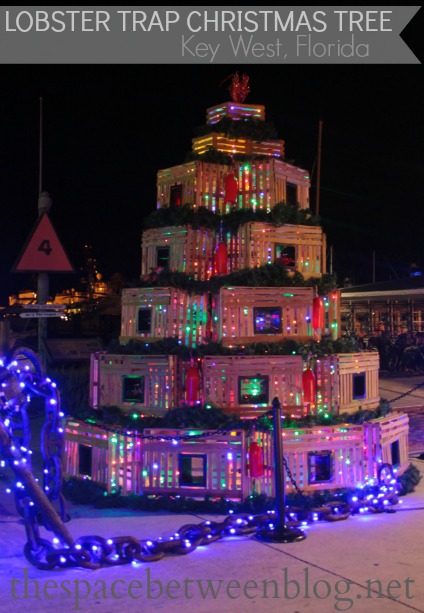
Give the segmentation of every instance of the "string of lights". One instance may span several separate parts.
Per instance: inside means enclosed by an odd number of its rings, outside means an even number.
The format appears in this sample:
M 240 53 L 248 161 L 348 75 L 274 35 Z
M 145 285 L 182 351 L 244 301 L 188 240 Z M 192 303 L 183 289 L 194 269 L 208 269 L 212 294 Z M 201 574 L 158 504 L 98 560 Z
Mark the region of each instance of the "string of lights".
M 7 464 L 12 468 L 16 478 L 14 488 L 19 512 L 24 518 L 28 540 L 24 548 L 24 555 L 33 565 L 42 570 L 77 566 L 92 569 L 98 568 L 103 565 L 134 564 L 157 561 L 167 554 L 186 554 L 224 537 L 252 535 L 263 529 L 273 530 L 276 515 L 274 511 L 256 515 L 230 513 L 222 522 L 205 521 L 199 524 L 188 524 L 181 527 L 172 537 L 153 540 L 139 540 L 132 536 L 107 539 L 99 536 L 86 536 L 74 540 L 64 525 L 64 506 L 61 491 L 62 477 L 60 467 L 64 429 L 62 423 L 63 414 L 60 410 L 60 399 L 56 384 L 48 378 L 30 372 L 30 367 L 21 367 L 14 361 L 0 367 L 0 397 L 2 417 L 0 424 L 0 448 Z M 398 494 L 400 486 L 395 479 L 391 465 L 380 465 L 377 484 L 372 480 L 363 486 L 363 497 L 353 496 L 349 502 L 333 501 L 311 509 L 286 508 L 287 526 L 303 526 L 321 520 L 334 522 L 347 519 L 350 515 L 393 511 L 392 507 L 400 502 Z M 33 395 L 42 395 L 46 400 L 46 422 L 41 433 L 41 447 L 45 465 L 42 490 L 32 475 L 30 464 L 31 449 L 21 443 L 29 441 L 29 435 L 26 431 L 20 439 L 14 433 L 16 422 L 28 424 L 28 419 L 16 418 L 25 414 L 28 403 Z M 182 440 L 215 435 L 226 431 L 222 429 L 214 432 L 194 432 L 187 435 L 169 438 Z M 40 514 L 44 526 L 55 534 L 52 542 L 40 536 L 39 523 Z M 288 468 L 287 462 L 283 464 L 298 494 L 302 494 Z M 56 500 L 60 501 L 60 513 L 56 512 L 50 503 Z M 163 440 L 167 437 L 148 435 L 148 439 Z M 255 419 L 255 423 L 270 413 L 266 413 Z M 125 430 L 127 437 L 132 435 L 131 431 Z

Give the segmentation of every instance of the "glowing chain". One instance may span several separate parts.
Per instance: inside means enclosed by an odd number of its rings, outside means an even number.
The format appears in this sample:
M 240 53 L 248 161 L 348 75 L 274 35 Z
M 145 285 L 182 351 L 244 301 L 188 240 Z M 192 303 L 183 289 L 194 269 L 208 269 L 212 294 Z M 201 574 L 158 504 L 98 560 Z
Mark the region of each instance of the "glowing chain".
M 131 536 L 105 539 L 99 536 L 87 536 L 74 540 L 63 523 L 65 515 L 61 486 L 62 478 L 60 467 L 64 433 L 60 408 L 60 398 L 55 384 L 49 379 L 33 373 L 26 367 L 21 369 L 16 361 L 0 368 L 0 451 L 16 476 L 15 493 L 19 512 L 24 518 L 27 537 L 24 553 L 28 561 L 38 568 L 44 570 L 56 567 L 80 567 L 95 569 L 103 565 L 135 564 L 159 560 L 166 554 L 188 554 L 202 545 L 207 545 L 223 537 L 254 534 L 263 527 L 273 530 L 277 517 L 274 511 L 255 516 L 246 514 L 228 515 L 222 523 L 205 521 L 200 524 L 185 524 L 171 538 L 152 540 L 139 540 Z M 312 509 L 286 508 L 285 521 L 288 526 L 306 525 L 317 520 L 334 521 L 346 520 L 350 515 L 366 512 L 378 513 L 391 511 L 391 507 L 399 502 L 398 495 L 399 486 L 395 481 L 391 465 L 382 465 L 379 470 L 379 489 L 374 485 L 373 491 L 359 499 L 353 496 L 350 502 L 334 501 Z M 46 404 L 46 421 L 42 430 L 41 445 L 45 468 L 42 490 L 35 479 L 30 468 L 29 432 L 26 408 L 33 394 L 44 397 Z M 45 527 L 55 534 L 52 542 L 40 537 L 39 528 L 40 515 Z M 60 515 L 56 512 L 51 503 L 58 500 L 60 505 Z M 286 469 L 293 484 L 300 493 L 295 482 L 285 462 Z M 22 432 L 21 437 L 16 436 L 17 423 Z M 207 431 L 196 437 L 213 435 Z

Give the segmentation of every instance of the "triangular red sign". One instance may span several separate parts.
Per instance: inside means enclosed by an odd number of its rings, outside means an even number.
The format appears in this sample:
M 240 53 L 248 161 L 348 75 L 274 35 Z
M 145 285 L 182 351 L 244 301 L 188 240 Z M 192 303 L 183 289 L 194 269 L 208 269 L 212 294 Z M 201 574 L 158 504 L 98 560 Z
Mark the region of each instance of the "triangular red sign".
M 15 265 L 12 270 L 16 272 L 75 272 L 46 212 L 38 220 L 30 236 Z

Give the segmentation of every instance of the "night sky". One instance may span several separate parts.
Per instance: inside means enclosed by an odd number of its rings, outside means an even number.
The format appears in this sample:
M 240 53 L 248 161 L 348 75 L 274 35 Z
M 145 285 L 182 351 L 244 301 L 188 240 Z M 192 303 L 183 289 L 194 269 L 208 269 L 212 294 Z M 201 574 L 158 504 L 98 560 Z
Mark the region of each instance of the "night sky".
M 89 242 L 105 280 L 118 271 L 129 280 L 138 278 L 140 267 L 140 240 L 144 217 L 156 207 L 156 171 L 183 162 L 190 147 L 195 127 L 205 123 L 205 109 L 229 99 L 226 85 L 219 84 L 237 69 L 251 76 L 251 93 L 246 102 L 266 105 L 267 119 L 273 121 L 281 138 L 286 141 L 286 158 L 311 172 L 316 158 L 319 118 L 324 120 L 323 136 L 321 214 L 329 245 L 334 246 L 334 264 L 340 285 L 346 276 L 356 283 L 372 282 L 372 251 L 376 252 L 377 280 L 407 276 L 411 262 L 424 266 L 423 145 L 423 121 L 422 66 L 268 66 L 203 65 L 199 66 L 139 66 L 1 66 L 2 92 L 0 99 L 0 180 L 1 184 L 0 303 L 4 305 L 11 290 L 31 285 L 30 277 L 9 273 L 37 218 L 39 125 L 39 96 L 44 100 L 44 159 L 43 188 L 54 198 L 50 216 L 65 247 L 76 267 L 81 264 L 83 243 Z M 77 286 L 77 276 L 52 276 L 52 288 Z M 311 204 L 314 209 L 316 175 L 314 171 Z

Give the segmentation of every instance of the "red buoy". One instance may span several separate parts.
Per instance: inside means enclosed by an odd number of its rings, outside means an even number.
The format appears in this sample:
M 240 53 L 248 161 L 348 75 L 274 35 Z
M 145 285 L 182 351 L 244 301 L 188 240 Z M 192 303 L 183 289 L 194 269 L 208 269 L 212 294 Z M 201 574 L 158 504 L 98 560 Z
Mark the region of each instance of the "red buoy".
M 323 300 L 319 296 L 315 296 L 313 300 L 312 319 L 312 326 L 315 330 L 324 328 L 324 317 L 325 313 Z
M 264 469 L 263 454 L 262 449 L 257 442 L 252 442 L 249 447 L 249 469 L 250 477 L 255 478 L 261 478 L 264 473 Z
M 304 397 L 304 404 L 316 404 L 316 383 L 315 376 L 313 372 L 310 368 L 308 368 L 302 372 L 302 385 Z
M 207 319 L 205 329 L 205 337 L 207 340 L 211 340 L 213 331 L 212 330 L 212 318 L 210 313 L 207 314 Z
M 198 370 L 196 366 L 191 365 L 187 371 L 185 381 L 186 398 L 187 402 L 194 403 L 198 401 L 199 392 L 200 388 L 200 375 Z
M 231 203 L 229 204 L 234 204 L 237 202 L 238 188 L 238 182 L 235 175 L 232 171 L 231 173 L 227 174 L 224 181 L 224 204 Z
M 214 264 L 215 274 L 220 275 L 226 275 L 228 272 L 228 253 L 226 243 L 220 242 L 217 246 L 214 255 Z

